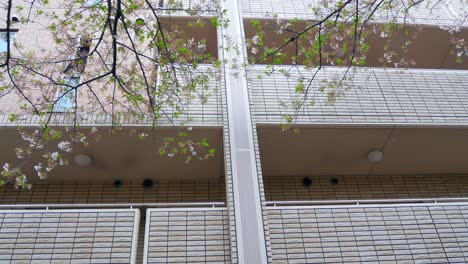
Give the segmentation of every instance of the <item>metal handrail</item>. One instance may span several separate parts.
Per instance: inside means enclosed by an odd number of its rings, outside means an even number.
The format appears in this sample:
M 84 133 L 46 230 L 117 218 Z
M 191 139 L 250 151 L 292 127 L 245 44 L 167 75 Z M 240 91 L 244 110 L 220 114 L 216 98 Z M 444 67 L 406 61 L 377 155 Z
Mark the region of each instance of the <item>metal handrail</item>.
M 178 207 L 176 208 L 185 207 L 224 207 L 226 203 L 222 202 L 193 202 L 191 203 L 125 203 L 103 204 L 1 204 L 0 209 L 36 209 L 40 208 L 47 209 L 82 208 L 133 208 L 142 207 L 149 208 L 147 207 L 156 208 L 171 208 Z
M 359 200 L 328 200 L 292 201 L 267 201 L 266 204 L 268 206 L 295 206 L 318 205 L 361 205 L 384 204 L 397 204 L 420 203 L 439 203 L 462 202 L 468 202 L 468 198 L 460 197 L 454 197 L 452 198 L 421 198 L 399 199 L 381 199 Z

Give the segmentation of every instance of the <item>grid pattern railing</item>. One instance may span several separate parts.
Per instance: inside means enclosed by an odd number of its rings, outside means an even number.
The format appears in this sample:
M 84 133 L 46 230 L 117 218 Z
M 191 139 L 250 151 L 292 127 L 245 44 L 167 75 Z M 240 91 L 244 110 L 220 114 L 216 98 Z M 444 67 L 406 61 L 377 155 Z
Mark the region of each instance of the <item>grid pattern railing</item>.
M 196 87 L 196 92 L 188 94 L 180 93 L 176 95 L 162 95 L 160 99 L 166 102 L 173 102 L 162 105 L 161 116 L 156 125 L 161 126 L 175 126 L 183 124 L 194 126 L 222 126 L 222 105 L 221 92 L 223 89 L 222 75 L 219 71 L 208 65 L 202 65 L 196 70 L 186 70 L 178 72 L 178 83 L 182 86 L 202 76 L 208 78 L 207 87 Z M 0 126 L 36 126 L 47 122 L 51 125 L 72 126 L 75 122 L 81 126 L 110 126 L 112 123 L 124 126 L 153 126 L 154 117 L 150 114 L 140 115 L 124 115 L 112 118 L 110 114 L 80 112 L 58 113 L 42 116 L 27 113 L 19 107 L 19 104 L 13 104 L 9 107 L 0 105 Z M 171 104 L 177 105 L 184 111 L 182 113 Z M 14 122 L 10 120 L 11 114 L 15 114 Z
M 220 70 L 208 65 L 201 65 L 196 70 L 190 69 L 186 69 L 183 71 L 177 71 L 178 85 L 182 86 L 193 83 L 195 79 L 200 78 L 203 76 L 209 79 L 205 87 L 196 86 L 196 91 L 189 94 L 184 94 L 180 92 L 176 95 L 173 94 L 161 96 L 160 101 L 163 102 L 167 101 L 172 102 L 183 108 L 184 113 L 179 116 L 177 108 L 165 105 L 162 109 L 167 116 L 163 116 L 163 121 L 167 124 L 171 124 L 170 120 L 175 120 L 177 125 L 180 121 L 191 124 L 214 125 L 222 125 L 222 104 L 221 93 L 224 86 L 223 81 L 223 74 Z
M 198 16 L 216 16 L 221 10 L 220 6 L 219 1 L 215 0 L 179 0 L 175 1 L 171 0 L 159 0 L 160 5 L 159 6 L 158 11 L 161 15 L 178 16 L 193 16 L 194 13 Z
M 451 204 L 404 205 L 389 205 L 310 207 L 295 207 L 269 208 L 268 210 L 273 259 L 274 263 L 466 263 L 468 259 L 468 203 Z
M 319 1 L 311 0 L 296 0 L 293 2 L 285 0 L 261 0 L 257 1 L 239 0 L 243 17 L 250 18 L 254 18 L 277 17 L 281 19 L 292 19 L 296 18 L 309 20 L 320 19 L 333 12 L 333 10 L 322 10 L 318 15 L 314 13 L 314 8 L 321 7 L 323 8 L 323 4 L 318 4 Z M 406 18 L 406 24 L 413 24 L 440 25 L 449 25 L 455 23 L 454 19 L 458 18 L 458 12 L 455 10 L 460 10 L 460 4 L 454 2 L 452 3 L 437 1 L 431 1 L 431 4 L 426 5 L 427 3 L 416 5 L 410 9 Z M 404 10 L 405 5 L 394 4 L 393 6 L 400 8 L 385 9 L 378 10 L 373 16 L 373 20 L 377 22 L 382 22 L 394 20 L 398 23 L 405 23 Z
M 302 94 L 296 94 L 295 90 L 299 79 L 303 77 L 306 88 L 313 73 L 302 67 L 278 67 L 276 71 L 269 76 L 256 77 L 266 70 L 264 66 L 256 66 L 249 73 L 249 84 L 253 97 L 253 109 L 257 123 L 275 123 L 284 122 L 284 115 L 292 115 L 298 124 L 368 124 L 467 125 L 468 115 L 468 91 L 465 86 L 468 81 L 468 75 L 466 71 L 420 70 L 403 70 L 363 68 L 347 74 L 347 78 L 342 88 L 321 90 L 326 84 L 342 78 L 345 72 L 344 68 L 329 67 L 319 72 L 309 88 L 307 98 Z M 329 101 L 329 92 L 343 94 L 334 101 Z M 294 102 L 301 102 L 303 106 L 300 110 L 294 111 L 292 107 Z M 279 72 L 280 68 L 289 71 L 289 79 Z
M 8 127 L 18 127 L 16 126 L 26 127 L 31 126 L 36 127 L 39 125 L 47 123 L 52 126 L 73 126 L 75 122 L 83 127 L 90 127 L 111 126 L 113 122 L 122 126 L 123 127 L 153 127 L 153 118 L 149 114 L 142 117 L 126 116 L 117 121 L 112 119 L 110 115 L 100 114 L 86 114 L 78 113 L 76 116 L 72 113 L 54 113 L 50 119 L 47 119 L 47 117 L 30 114 L 24 114 L 22 113 L 16 114 L 12 111 L 3 111 L 9 114 L 0 114 L 0 125 Z M 199 126 L 221 126 L 221 114 L 215 113 L 217 107 L 203 105 L 199 105 L 200 109 L 196 110 L 196 109 L 187 108 L 188 112 L 184 116 L 180 116 L 176 119 L 160 118 L 156 126 L 165 127 L 169 127 L 183 124 L 196 127 Z M 15 119 L 14 121 L 10 121 L 11 114 L 15 114 Z M 167 116 L 172 117 L 173 111 Z M 214 101 L 212 105 L 216 105 Z
M 0 263 L 135 263 L 139 215 L 139 211 L 134 209 L 89 209 L 85 210 L 20 210 L 0 211 Z
M 148 209 L 146 213 L 146 227 L 144 257 L 144 263 L 230 263 L 230 241 L 228 212 L 226 208 L 180 208 L 176 209 Z

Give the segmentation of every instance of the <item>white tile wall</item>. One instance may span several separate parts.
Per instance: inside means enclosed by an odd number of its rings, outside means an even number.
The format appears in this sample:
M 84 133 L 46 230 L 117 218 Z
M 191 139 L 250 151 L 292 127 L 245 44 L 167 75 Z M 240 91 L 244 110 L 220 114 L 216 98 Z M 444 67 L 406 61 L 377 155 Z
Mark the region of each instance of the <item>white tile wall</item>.
M 342 207 L 322 208 L 318 207 L 288 208 L 272 208 L 268 210 L 273 258 L 273 263 L 468 263 L 468 203 L 456 205 L 432 205 L 396 206 Z
M 135 235 L 138 231 L 139 212 L 135 209 L 92 209 L 88 210 L 22 210 L 0 211 L 0 263 L 134 263 L 137 243 Z
M 311 83 L 306 100 L 302 102 L 304 95 L 294 93 L 299 78 L 304 78 L 307 87 L 314 70 L 308 70 L 303 67 L 275 67 L 276 71 L 269 76 L 257 77 L 265 71 L 265 66 L 255 66 L 248 72 L 249 82 L 249 87 L 252 91 L 252 107 L 257 123 L 285 123 L 283 115 L 293 115 L 297 124 L 411 124 L 468 125 L 468 107 L 465 103 L 468 99 L 468 90 L 465 85 L 468 81 L 468 71 L 420 70 L 405 70 L 361 68 L 347 74 L 347 80 L 343 82 L 344 86 L 337 91 L 344 95 L 332 103 L 327 100 L 328 93 L 333 90 L 320 91 L 321 86 L 330 86 L 323 81 L 339 80 L 343 77 L 345 72 L 344 68 L 331 67 L 322 69 Z M 292 111 L 291 102 L 300 100 L 304 106 L 297 112 Z M 286 78 L 280 71 L 282 69 L 289 71 L 290 77 Z
M 148 209 L 147 212 L 146 235 L 145 234 L 146 241 L 144 254 L 144 263 L 231 263 L 230 239 L 228 213 L 226 208 L 197 208 L 187 209 L 182 208 L 178 209 Z

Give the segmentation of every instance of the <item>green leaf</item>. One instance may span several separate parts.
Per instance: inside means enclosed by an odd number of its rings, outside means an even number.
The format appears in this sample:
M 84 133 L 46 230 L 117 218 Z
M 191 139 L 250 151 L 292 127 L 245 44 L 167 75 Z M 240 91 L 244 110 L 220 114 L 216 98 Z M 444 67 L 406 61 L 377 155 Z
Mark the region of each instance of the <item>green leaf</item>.
M 55 31 L 57 29 L 57 25 L 54 23 L 53 23 L 49 26 L 50 30 Z
M 210 22 L 213 26 L 218 27 L 222 26 L 221 25 L 221 24 L 217 18 L 216 17 L 212 17 L 210 20 Z
M 293 119 L 294 118 L 290 115 L 283 115 L 284 120 L 288 123 L 292 123 Z
M 298 84 L 296 85 L 295 89 L 295 93 L 299 93 L 303 92 L 305 87 L 304 82 L 304 80 L 302 79 L 300 79 Z
M 14 122 L 17 118 L 18 117 L 14 114 L 10 114 L 9 118 L 7 119 L 11 122 Z
M 260 25 L 260 21 L 258 20 L 251 20 L 252 27 L 253 25 L 255 27 Z
M 304 85 L 305 84 L 301 83 L 297 85 L 296 84 L 295 91 L 297 93 L 299 93 L 303 91 L 304 89 Z
M 55 130 L 53 134 L 53 139 L 60 139 L 62 136 L 62 131 Z

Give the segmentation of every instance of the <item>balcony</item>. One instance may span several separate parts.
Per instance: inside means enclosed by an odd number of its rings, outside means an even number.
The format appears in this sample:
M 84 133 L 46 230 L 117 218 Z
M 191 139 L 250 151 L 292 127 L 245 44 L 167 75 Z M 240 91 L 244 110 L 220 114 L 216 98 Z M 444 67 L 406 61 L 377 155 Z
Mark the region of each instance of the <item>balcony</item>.
M 87 184 L 81 183 L 37 183 L 31 191 L 15 191 L 6 187 L 0 188 L 0 220 L 1 248 L 0 260 L 36 263 L 47 261 L 95 262 L 108 263 L 171 263 L 175 262 L 230 263 L 231 255 L 228 211 L 225 205 L 224 187 L 221 182 L 194 181 L 190 182 L 158 181 L 153 189 L 145 189 L 136 181 L 126 182 L 119 188 L 113 187 L 111 182 Z M 312 177 L 312 186 L 306 187 L 301 184 L 301 177 L 265 177 L 266 210 L 273 263 L 347 262 L 394 262 L 398 261 L 421 262 L 436 261 L 453 263 L 466 258 L 466 243 L 468 203 L 465 197 L 468 184 L 466 176 L 434 175 L 373 177 L 367 176 L 338 176 L 336 185 L 329 182 L 330 176 Z
M 230 251 L 225 190 L 224 179 L 208 179 L 202 177 L 190 180 L 158 179 L 153 177 L 153 186 L 143 186 L 141 179 L 122 180 L 120 186 L 109 180 L 102 174 L 87 182 L 85 178 L 78 178 L 65 180 L 64 177 L 34 183 L 31 190 L 15 190 L 12 185 L 0 186 L 0 224 L 0 252 L 0 262 L 7 260 L 23 260 L 33 263 L 41 263 L 46 260 L 99 263 L 144 263 L 180 261 L 185 262 L 230 262 Z M 47 245 L 42 242 L 41 237 L 48 239 Z
M 313 9 L 316 5 L 317 1 L 303 0 L 296 1 L 292 4 L 286 0 L 262 0 L 258 1 L 240 0 L 239 4 L 243 18 L 259 18 L 272 17 L 276 14 L 279 19 L 294 19 L 296 18 L 308 20 L 312 20 L 317 17 L 314 13 Z M 438 26 L 453 23 L 454 19 L 461 18 L 464 5 L 461 1 L 454 0 L 438 4 L 433 8 L 429 8 L 424 5 L 416 5 L 408 14 L 406 23 L 411 24 L 421 24 Z M 380 10 L 375 14 L 376 22 L 386 22 L 390 18 L 395 18 L 397 22 L 402 23 L 403 19 L 402 14 L 396 11 L 386 11 Z M 468 25 L 465 20 L 464 25 Z
M 354 8 L 348 9 L 340 27 L 335 24 L 342 18 L 327 17 L 335 11 L 334 5 L 340 1 L 325 2 L 305 0 L 295 1 L 293 5 L 289 1 L 276 0 L 247 1 L 243 0 L 238 2 L 242 12 L 246 43 L 255 47 L 247 49 L 249 61 L 260 64 L 316 65 L 320 64 L 325 66 L 350 65 L 350 56 L 356 59 L 354 65 L 376 67 L 434 69 L 468 69 L 468 62 L 461 60 L 455 55 L 464 53 L 464 48 L 459 49 L 454 46 L 455 40 L 466 40 L 468 36 L 468 23 L 464 12 L 466 4 L 461 1 L 429 1 L 419 2 L 405 14 L 406 4 L 401 1 L 378 1 L 366 4 L 360 3 L 359 19 L 367 22 L 359 26 L 359 38 L 365 45 L 356 47 L 351 33 L 341 33 L 341 27 L 348 29 L 354 28 Z M 314 47 L 317 43 L 319 26 L 314 24 L 326 18 L 331 25 L 320 24 L 321 36 L 332 35 L 319 47 L 324 57 L 319 61 L 317 52 Z M 394 4 L 392 11 L 385 4 Z M 380 8 L 373 12 L 374 4 Z M 252 39 L 257 39 L 256 43 L 252 45 Z M 366 59 L 356 60 L 362 56 Z M 275 51 L 281 46 L 280 52 Z M 353 0 L 350 5 L 355 6 Z M 318 7 L 326 9 L 321 11 Z M 327 3 L 331 7 L 325 7 Z
M 172 209 L 148 209 L 146 212 L 147 217 L 146 222 L 146 226 L 144 254 L 144 263 L 172 263 L 176 262 L 181 263 L 229 263 L 231 259 L 229 225 L 227 208 L 174 208 Z
M 68 261 L 72 260 L 73 263 L 135 263 L 137 250 L 139 211 L 135 209 L 77 209 L 71 210 L 46 210 L 42 209 L 24 210 L 0 210 L 1 227 L 0 232 L 1 236 L 0 243 L 0 262 L 9 263 L 36 263 Z
M 221 10 L 220 6 L 219 1 L 215 1 L 211 0 L 210 1 L 202 0 L 180 0 L 176 1 L 166 0 L 160 0 L 158 4 L 157 13 L 165 17 L 171 16 L 172 17 L 186 17 L 193 16 L 194 13 L 198 16 L 203 17 L 217 16 Z
M 328 89 L 326 81 L 342 80 L 347 68 L 333 67 L 326 67 L 317 74 L 308 91 L 306 100 L 302 101 L 305 93 L 294 93 L 299 78 L 303 78 L 306 88 L 314 72 L 298 66 L 294 67 L 281 66 L 275 67 L 276 71 L 268 76 L 264 76 L 267 67 L 255 66 L 248 73 L 250 90 L 252 97 L 252 108 L 257 124 L 272 124 L 284 122 L 284 115 L 291 115 L 295 117 L 295 123 L 307 125 L 397 125 L 466 126 L 468 118 L 468 109 L 465 103 L 468 99 L 468 91 L 465 85 L 468 81 L 468 71 L 430 70 L 419 70 L 415 69 L 405 70 L 374 68 L 359 68 L 355 71 L 348 72 L 347 79 L 339 89 Z M 300 100 L 303 106 L 298 112 L 292 110 L 293 102 Z M 290 77 L 285 77 L 281 70 L 287 71 Z M 258 74 L 263 77 L 257 79 Z
M 366 204 L 314 205 L 287 206 L 281 203 L 269 206 L 267 210 L 268 214 L 273 263 L 336 263 L 361 263 L 365 262 L 384 263 L 406 262 L 411 263 L 464 263 L 468 257 L 467 235 L 468 225 L 465 220 L 468 216 L 468 205 L 466 199 L 458 202 L 443 201 L 436 203 L 426 203 L 422 201 L 392 201 L 395 203 L 383 204 L 378 202 Z
M 2 224 L 0 228 L 0 262 L 17 263 L 21 262 L 34 263 L 54 262 L 87 263 L 129 263 L 208 262 L 230 262 L 230 250 L 227 214 L 227 209 L 223 207 L 224 203 L 207 203 L 163 204 L 146 204 L 64 204 L 0 206 L 0 218 Z M 147 216 L 140 222 L 140 212 Z
M 378 263 L 462 263 L 466 262 L 468 241 L 467 232 L 468 201 L 466 197 L 468 186 L 468 179 L 465 175 L 349 175 L 309 176 L 312 183 L 309 187 L 302 184 L 303 176 L 264 176 L 269 231 L 273 263 L 361 263 L 365 262 Z
M 180 71 L 178 75 L 180 85 L 191 81 L 192 75 L 199 76 L 205 75 L 209 78 L 208 85 L 209 89 L 204 89 L 197 86 L 197 91 L 189 95 L 180 95 L 178 102 L 180 108 L 184 110 L 184 113 L 176 115 L 176 108 L 169 105 L 164 106 L 158 125 L 164 127 L 173 127 L 174 125 L 184 124 L 194 126 L 218 127 L 222 126 L 222 93 L 224 85 L 222 81 L 222 73 L 215 70 L 209 65 L 200 65 L 196 71 Z M 64 113 L 51 113 L 49 124 L 53 126 L 73 126 L 75 120 L 81 127 L 108 127 L 112 125 L 112 122 L 121 124 L 124 127 L 149 127 L 153 126 L 153 118 L 150 114 L 132 115 L 122 115 L 118 117 L 103 113 L 102 109 L 93 109 L 89 107 L 91 100 L 88 96 L 82 93 L 78 93 L 78 104 L 79 108 L 76 114 L 72 111 Z M 14 93 L 10 93 L 1 98 L 0 111 L 0 126 L 11 127 L 15 127 L 18 125 L 25 127 L 35 127 L 49 119 L 49 115 L 43 116 L 33 115 L 24 110 L 20 106 L 23 99 Z M 11 113 L 17 116 L 13 122 L 9 120 Z M 102 96 L 103 103 L 110 104 L 104 96 Z M 161 99 L 165 99 L 164 94 Z M 159 83 L 159 77 L 156 83 Z

